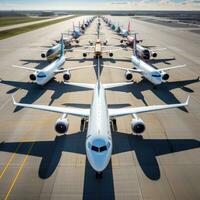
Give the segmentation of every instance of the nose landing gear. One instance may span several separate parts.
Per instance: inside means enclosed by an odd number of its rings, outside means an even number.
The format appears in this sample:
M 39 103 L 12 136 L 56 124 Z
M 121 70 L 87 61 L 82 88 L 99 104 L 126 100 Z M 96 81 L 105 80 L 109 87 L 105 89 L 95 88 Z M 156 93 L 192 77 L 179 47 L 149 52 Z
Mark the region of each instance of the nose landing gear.
M 96 179 L 101 179 L 102 178 L 103 172 L 96 172 Z

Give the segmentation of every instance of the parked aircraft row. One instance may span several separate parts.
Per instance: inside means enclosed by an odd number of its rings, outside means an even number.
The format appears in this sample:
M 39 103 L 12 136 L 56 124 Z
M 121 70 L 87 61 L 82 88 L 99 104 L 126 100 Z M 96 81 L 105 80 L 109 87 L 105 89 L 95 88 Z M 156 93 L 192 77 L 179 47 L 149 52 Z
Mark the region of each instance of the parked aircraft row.
M 67 33 L 63 33 L 63 38 L 64 46 L 66 49 L 72 45 L 72 43 L 74 43 L 78 44 L 80 36 L 84 34 L 85 30 L 88 28 L 95 18 L 96 17 L 93 17 L 89 18 L 81 24 L 80 21 L 78 26 L 76 26 L 73 22 L 73 29 L 71 32 L 70 29 Z M 46 58 L 48 61 L 52 61 L 56 59 L 60 54 L 61 50 L 61 44 L 60 40 L 56 40 L 54 41 L 58 44 L 54 45 L 46 51 L 42 52 L 41 55 L 42 58 Z
M 130 33 L 131 34 L 130 27 L 130 21 L 127 32 L 128 34 L 126 37 L 133 38 L 130 40 L 133 47 L 133 54 L 131 57 L 131 61 L 133 64 L 133 68 L 131 69 L 122 67 L 114 66 L 108 66 L 106 67 L 111 67 L 116 69 L 123 70 L 125 73 L 125 78 L 128 80 L 132 80 L 133 76 L 132 73 L 139 73 L 149 81 L 155 85 L 159 85 L 164 82 L 166 82 L 169 78 L 169 74 L 166 73 L 166 71 L 178 68 L 184 67 L 186 66 L 185 64 L 176 66 L 159 69 L 156 69 L 146 62 L 147 59 L 148 61 L 151 57 L 156 57 L 157 53 L 154 51 L 144 47 L 138 44 L 139 40 L 137 40 L 137 36 L 136 38 L 137 33 L 133 33 L 131 37 Z M 114 26 L 107 18 L 103 17 L 104 22 L 113 29 L 112 24 Z M 118 26 L 118 29 L 114 31 L 121 30 L 120 26 Z M 160 49 L 158 50 L 162 50 L 164 49 Z
M 13 96 L 13 103 L 17 106 L 52 112 L 63 114 L 55 123 L 55 129 L 58 134 L 64 134 L 68 132 L 69 124 L 68 115 L 72 115 L 81 117 L 81 123 L 83 124 L 88 123 L 87 133 L 85 145 L 87 157 L 90 164 L 95 171 L 97 178 L 102 177 L 102 173 L 109 163 L 112 153 L 112 146 L 113 148 L 111 129 L 110 123 L 116 124 L 116 118 L 122 116 L 128 115 L 132 116 L 131 127 L 134 134 L 139 135 L 145 131 L 145 123 L 137 114 L 181 107 L 187 106 L 189 101 L 189 96 L 184 103 L 180 103 L 167 105 L 157 105 L 137 107 L 109 108 L 106 100 L 105 89 L 129 85 L 133 84 L 130 82 L 102 84 L 100 78 L 100 69 L 101 65 L 100 60 L 102 56 L 102 44 L 98 36 L 93 50 L 93 52 L 98 61 L 97 66 L 97 79 L 96 84 L 66 82 L 65 83 L 68 87 L 73 86 L 82 87 L 94 90 L 90 109 L 74 107 L 60 107 L 43 105 L 39 105 L 23 103 L 17 103 Z M 31 76 L 31 80 L 35 80 L 38 85 L 43 85 L 49 81 L 55 74 L 64 72 L 63 80 L 69 80 L 71 71 L 86 68 L 85 66 L 80 67 L 63 69 L 62 66 L 65 64 L 64 47 L 63 35 L 61 38 L 61 56 L 58 58 L 48 66 L 41 70 L 32 69 L 25 67 L 19 67 L 21 68 L 30 70 L 34 72 Z M 154 69 L 144 61 L 139 58 L 137 52 L 136 42 L 133 42 L 133 54 L 131 58 L 135 68 L 133 69 L 119 68 L 126 71 L 126 79 L 130 80 L 130 73 L 140 73 L 154 84 L 159 84 L 165 80 L 164 76 L 166 75 L 163 70 L 156 70 Z M 101 27 L 101 22 L 99 17 L 97 22 Z M 134 41 L 137 41 L 135 33 L 134 37 Z M 114 66 L 110 66 L 108 67 L 118 68 Z M 166 67 L 165 70 L 169 70 Z

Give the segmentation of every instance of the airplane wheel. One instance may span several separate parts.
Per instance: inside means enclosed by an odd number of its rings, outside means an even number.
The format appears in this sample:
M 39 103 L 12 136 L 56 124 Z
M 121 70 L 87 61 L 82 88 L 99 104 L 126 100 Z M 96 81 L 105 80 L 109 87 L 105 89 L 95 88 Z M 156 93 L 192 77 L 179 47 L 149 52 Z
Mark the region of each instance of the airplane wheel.
M 113 119 L 113 125 L 116 126 L 116 119 Z
M 103 174 L 102 172 L 96 172 L 96 179 L 101 179 Z
M 81 131 L 85 131 L 84 130 L 85 119 L 83 118 L 81 120 L 81 124 L 80 129 Z

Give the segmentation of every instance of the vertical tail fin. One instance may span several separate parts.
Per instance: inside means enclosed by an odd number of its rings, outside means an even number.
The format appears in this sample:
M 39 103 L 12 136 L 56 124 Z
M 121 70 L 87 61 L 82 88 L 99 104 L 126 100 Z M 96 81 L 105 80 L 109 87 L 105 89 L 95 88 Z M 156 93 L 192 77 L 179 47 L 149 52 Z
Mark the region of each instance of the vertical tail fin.
M 63 38 L 63 34 L 61 34 L 61 42 L 60 40 L 61 46 L 61 52 L 60 56 L 61 58 L 64 54 L 64 47 L 65 49 Z
M 134 33 L 133 47 L 133 55 L 137 56 L 136 47 L 137 40 L 136 35 L 136 33 Z

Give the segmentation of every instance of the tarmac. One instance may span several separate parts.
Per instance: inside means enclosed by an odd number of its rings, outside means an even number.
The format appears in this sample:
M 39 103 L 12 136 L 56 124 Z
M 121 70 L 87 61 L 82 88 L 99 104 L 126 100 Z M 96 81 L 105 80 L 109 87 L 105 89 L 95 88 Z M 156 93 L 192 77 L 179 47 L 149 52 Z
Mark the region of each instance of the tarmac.
M 191 98 L 188 108 L 169 110 L 138 115 L 145 121 L 146 129 L 142 136 L 133 135 L 130 127 L 131 116 L 117 118 L 117 131 L 113 133 L 113 154 L 110 163 L 103 174 L 103 178 L 98 181 L 95 177 L 95 173 L 88 162 L 85 153 L 85 145 L 86 133 L 80 131 L 80 118 L 69 116 L 69 132 L 65 135 L 57 135 L 53 127 L 60 115 L 53 113 L 45 112 L 23 108 L 13 107 L 11 95 L 15 95 L 16 101 L 20 102 L 59 106 L 90 106 L 93 91 L 76 87 L 68 86 L 63 83 L 62 74 L 56 75 L 56 78 L 43 87 L 38 86 L 29 80 L 29 72 L 10 67 L 14 64 L 41 69 L 49 63 L 39 56 L 42 50 L 52 44 L 54 40 L 60 38 L 60 33 L 72 28 L 73 20 L 78 26 L 78 22 L 83 20 L 85 17 L 79 17 L 0 41 L 1 74 L 0 95 L 0 199 L 20 200 L 27 199 L 33 200 L 38 199 L 95 199 L 166 200 L 170 199 L 177 200 L 200 199 L 200 147 L 199 143 L 200 135 L 200 85 L 198 77 L 200 73 L 200 59 L 199 55 L 200 35 L 188 31 L 146 22 L 127 17 L 109 17 L 114 21 L 118 22 L 126 28 L 130 19 L 132 31 L 139 33 L 137 37 L 143 40 L 143 45 L 149 45 L 153 49 L 166 47 L 167 50 L 158 52 L 158 57 L 150 62 L 157 68 L 186 64 L 187 67 L 169 71 L 170 80 L 154 89 L 152 84 L 137 74 L 133 75 L 134 81 L 132 85 L 106 91 L 107 103 L 111 106 L 119 107 L 128 106 L 141 106 L 159 104 L 167 104 L 184 102 L 189 94 Z M 112 59 L 107 55 L 103 56 L 102 63 L 132 68 L 130 59 L 132 52 L 128 47 L 126 50 L 116 51 Z M 74 51 L 65 53 L 67 59 L 64 68 L 76 66 L 95 64 L 96 62 L 91 54 L 84 60 L 81 52 Z M 71 81 L 75 82 L 96 83 L 96 67 L 72 72 Z M 103 67 L 101 71 L 101 82 L 106 83 L 121 82 L 126 81 L 122 71 Z M 102 40 L 108 40 L 109 49 L 119 48 L 121 37 L 112 31 L 103 22 L 100 36 Z M 81 36 L 79 45 L 88 45 L 88 41 L 96 39 L 96 19 L 86 31 L 85 35 Z

